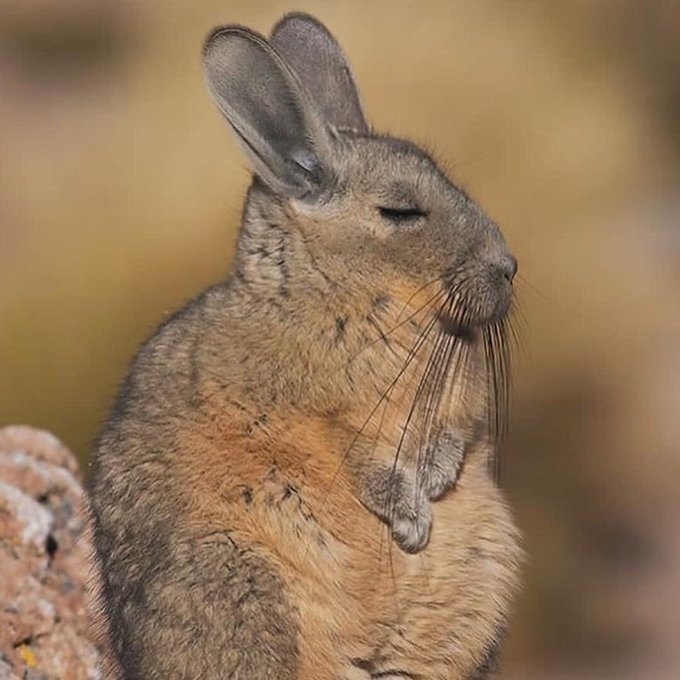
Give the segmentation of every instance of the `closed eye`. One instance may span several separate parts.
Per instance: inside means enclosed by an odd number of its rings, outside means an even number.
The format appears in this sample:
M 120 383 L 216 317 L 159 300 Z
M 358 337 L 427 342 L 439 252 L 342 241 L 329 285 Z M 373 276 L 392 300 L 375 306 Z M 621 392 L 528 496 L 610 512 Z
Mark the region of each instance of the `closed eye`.
M 419 208 L 415 207 L 403 208 L 397 208 L 380 206 L 379 210 L 382 217 L 396 224 L 401 224 L 413 222 L 427 215 L 427 213 Z

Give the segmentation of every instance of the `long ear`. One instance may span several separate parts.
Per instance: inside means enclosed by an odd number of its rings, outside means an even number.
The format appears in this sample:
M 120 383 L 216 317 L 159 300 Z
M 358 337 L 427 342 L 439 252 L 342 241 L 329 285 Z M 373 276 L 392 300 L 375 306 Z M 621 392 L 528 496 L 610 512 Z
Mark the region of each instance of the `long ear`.
M 295 75 L 263 37 L 238 25 L 215 29 L 208 37 L 203 47 L 203 64 L 208 86 L 217 105 L 236 133 L 254 167 L 255 172 L 276 192 L 295 197 L 300 197 L 318 192 L 327 176 L 324 160 L 328 158 L 324 130 L 319 115 L 310 104 Z
M 363 113 L 357 88 L 347 61 L 340 47 L 332 35 L 320 22 L 310 15 L 302 13 L 292 13 L 287 15 L 274 27 L 270 40 L 277 51 L 297 74 L 307 91 L 311 95 L 327 122 L 339 128 L 349 128 L 364 132 L 369 130 Z

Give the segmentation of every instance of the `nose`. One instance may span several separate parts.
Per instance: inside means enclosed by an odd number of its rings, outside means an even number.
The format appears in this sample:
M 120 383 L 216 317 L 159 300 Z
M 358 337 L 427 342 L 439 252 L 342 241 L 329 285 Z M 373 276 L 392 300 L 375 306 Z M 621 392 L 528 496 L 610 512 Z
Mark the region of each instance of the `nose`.
M 499 267 L 504 277 L 508 282 L 512 282 L 517 272 L 518 266 L 516 258 L 509 254 L 506 254 L 500 263 Z

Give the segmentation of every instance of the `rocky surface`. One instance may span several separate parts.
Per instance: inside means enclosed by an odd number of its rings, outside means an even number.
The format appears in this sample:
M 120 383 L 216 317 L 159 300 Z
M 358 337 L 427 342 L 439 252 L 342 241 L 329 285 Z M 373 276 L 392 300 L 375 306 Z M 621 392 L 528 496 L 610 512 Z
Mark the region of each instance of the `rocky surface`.
M 0 429 L 0 680 L 89 680 L 101 677 L 99 653 L 92 641 L 88 622 L 86 585 L 90 576 L 88 559 L 89 547 L 85 533 L 84 498 L 77 463 L 72 454 L 51 434 L 26 427 L 14 426 Z

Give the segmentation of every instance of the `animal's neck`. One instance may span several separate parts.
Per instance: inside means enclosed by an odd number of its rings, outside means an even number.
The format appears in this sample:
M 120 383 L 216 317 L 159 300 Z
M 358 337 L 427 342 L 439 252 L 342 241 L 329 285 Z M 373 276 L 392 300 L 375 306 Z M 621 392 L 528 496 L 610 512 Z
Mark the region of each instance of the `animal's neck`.
M 297 309 L 298 297 L 312 295 L 329 296 L 333 283 L 315 261 L 307 246 L 302 235 L 291 222 L 284 205 L 271 196 L 263 195 L 264 189 L 256 183 L 250 189 L 243 217 L 243 222 L 239 236 L 234 265 L 234 275 L 240 287 L 251 296 L 256 303 L 292 312 Z

